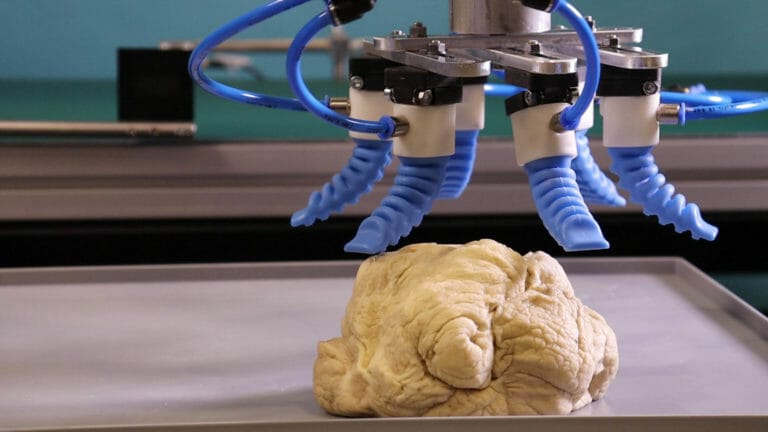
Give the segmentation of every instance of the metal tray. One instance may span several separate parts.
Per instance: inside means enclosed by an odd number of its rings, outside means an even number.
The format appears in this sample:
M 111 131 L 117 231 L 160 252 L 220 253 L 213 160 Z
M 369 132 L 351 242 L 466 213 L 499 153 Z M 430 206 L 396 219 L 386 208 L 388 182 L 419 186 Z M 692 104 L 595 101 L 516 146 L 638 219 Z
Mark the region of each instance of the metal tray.
M 311 389 L 316 342 L 336 336 L 359 262 L 330 262 L 0 270 L 0 430 L 219 431 L 462 431 L 602 431 L 768 431 L 768 319 L 686 261 L 677 258 L 615 259 L 561 259 L 581 300 L 602 314 L 617 333 L 621 362 L 619 373 L 604 399 L 568 416 L 370 419 L 347 419 L 328 416 L 314 402 Z

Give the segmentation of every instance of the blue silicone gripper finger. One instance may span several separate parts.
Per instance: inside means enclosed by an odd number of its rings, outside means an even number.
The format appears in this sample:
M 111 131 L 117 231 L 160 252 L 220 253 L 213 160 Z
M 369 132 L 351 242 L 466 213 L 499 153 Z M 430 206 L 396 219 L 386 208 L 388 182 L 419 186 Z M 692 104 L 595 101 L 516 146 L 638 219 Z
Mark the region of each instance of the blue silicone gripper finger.
M 313 192 L 310 196 L 307 207 L 294 213 L 291 219 L 291 226 L 310 226 L 317 220 L 325 220 L 333 213 L 340 212 L 346 205 L 356 203 L 362 195 L 371 191 L 375 183 L 383 177 L 385 167 L 390 164 L 391 158 L 392 141 L 354 139 L 356 146 L 346 166 L 318 191 Z
M 587 203 L 619 207 L 626 205 L 626 200 L 619 194 L 615 185 L 611 179 L 607 177 L 595 162 L 590 150 L 587 134 L 587 130 L 579 130 L 575 132 L 577 147 L 577 155 L 571 162 L 571 167 L 576 175 L 576 180 L 582 196 Z
M 536 160 L 525 164 L 525 169 L 529 179 L 529 183 L 539 215 L 550 234 L 566 251 L 576 251 L 606 249 L 610 246 L 605 239 L 598 224 L 589 211 L 580 194 L 573 170 L 570 168 L 571 160 L 570 156 L 556 156 Z
M 385 251 L 388 246 L 397 244 L 401 238 L 407 236 L 411 231 L 413 227 L 420 225 L 424 215 L 429 212 L 444 180 L 449 157 L 422 158 L 400 157 L 400 165 L 392 187 L 377 209 L 361 223 L 356 235 L 350 242 L 345 245 L 344 251 L 367 254 L 375 254 Z
M 477 141 L 480 130 L 467 130 L 465 131 L 456 131 L 455 152 L 450 158 L 446 170 L 445 180 L 441 186 L 438 198 L 443 199 L 454 199 L 460 197 L 470 181 L 472 174 L 475 160 Z
M 608 152 L 612 159 L 611 171 L 619 176 L 619 186 L 629 191 L 631 201 L 642 205 L 644 214 L 657 216 L 661 225 L 673 224 L 676 232 L 681 233 L 689 230 L 693 238 L 698 239 L 714 240 L 718 233 L 718 228 L 704 221 L 701 216 L 699 207 L 692 203 L 686 204 L 686 198 L 681 194 L 675 194 L 675 188 L 670 184 L 666 184 L 666 178 L 661 174 L 652 154 L 653 146 L 646 147 L 625 147 L 609 148 Z

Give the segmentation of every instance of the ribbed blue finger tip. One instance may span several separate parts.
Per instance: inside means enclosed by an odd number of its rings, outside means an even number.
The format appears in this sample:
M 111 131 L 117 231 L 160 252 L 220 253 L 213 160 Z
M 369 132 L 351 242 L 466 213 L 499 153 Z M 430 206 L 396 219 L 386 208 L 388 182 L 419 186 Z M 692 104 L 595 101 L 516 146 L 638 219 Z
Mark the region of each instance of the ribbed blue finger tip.
M 604 237 L 599 227 L 594 220 L 584 218 L 580 218 L 573 221 L 566 222 L 562 229 L 562 240 L 560 244 L 566 251 L 571 252 L 608 249 L 610 247 L 609 243 Z
M 354 238 L 344 246 L 345 252 L 373 255 L 384 251 L 387 247 L 387 243 L 384 235 L 380 231 L 366 230 L 360 230 Z
M 720 230 L 717 227 L 702 221 L 701 222 L 691 229 L 691 234 L 693 238 L 697 240 L 702 239 L 706 240 L 711 241 L 715 240 Z
M 293 213 L 291 218 L 290 223 L 292 227 L 305 226 L 311 226 L 314 222 L 316 218 L 311 216 L 309 213 L 309 208 L 304 209 L 300 210 Z

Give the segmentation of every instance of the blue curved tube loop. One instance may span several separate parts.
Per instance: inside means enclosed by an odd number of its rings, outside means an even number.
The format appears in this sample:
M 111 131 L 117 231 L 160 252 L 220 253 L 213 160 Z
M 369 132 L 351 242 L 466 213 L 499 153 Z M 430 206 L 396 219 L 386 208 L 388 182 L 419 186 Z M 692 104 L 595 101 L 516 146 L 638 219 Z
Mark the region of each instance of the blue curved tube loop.
M 768 110 L 768 93 L 764 92 L 755 92 L 731 90 L 731 91 L 716 92 L 731 98 L 732 102 L 723 104 L 713 105 L 706 105 L 690 107 L 687 105 L 684 111 L 685 115 L 685 120 L 693 120 L 712 119 L 730 117 L 739 115 L 759 112 Z
M 332 15 L 327 10 L 322 12 L 309 21 L 296 35 L 289 48 L 286 57 L 286 73 L 291 89 L 307 110 L 328 123 L 356 132 L 377 134 L 383 139 L 391 138 L 395 130 L 394 121 L 389 117 L 385 117 L 376 122 L 351 118 L 340 115 L 329 108 L 315 98 L 309 90 L 304 81 L 301 72 L 301 56 L 306 46 L 319 31 L 333 23 Z
M 532 161 L 524 165 L 525 170 L 528 175 L 529 183 L 539 215 L 550 234 L 565 251 L 577 251 L 607 249 L 610 245 L 605 239 L 598 224 L 585 205 L 576 181 L 576 176 L 570 166 L 571 162 L 571 156 L 553 156 Z
M 399 157 L 400 165 L 392 187 L 377 209 L 361 223 L 355 237 L 345 245 L 344 251 L 367 254 L 373 254 L 384 252 L 388 246 L 397 244 L 401 237 L 407 236 L 411 231 L 413 227 L 420 225 L 424 215 L 429 212 L 443 182 L 445 177 L 445 172 L 450 156 L 428 158 Z
M 455 138 L 455 153 L 451 155 L 446 168 L 445 178 L 438 194 L 438 199 L 454 199 L 460 197 L 468 185 L 472 175 L 476 154 L 477 142 L 480 130 L 466 130 L 464 131 L 456 131 Z
M 657 216 L 660 225 L 673 224 L 676 232 L 690 231 L 693 238 L 698 239 L 714 240 L 718 233 L 718 229 L 703 220 L 698 206 L 692 203 L 686 204 L 686 198 L 681 194 L 675 194 L 675 188 L 670 184 L 666 184 L 666 179 L 659 171 L 652 154 L 653 146 L 647 147 L 622 147 L 608 148 L 608 152 L 612 159 L 611 171 L 619 176 L 619 186 L 630 192 L 630 200 L 642 206 L 644 214 Z
M 318 191 L 312 193 L 305 208 L 294 213 L 291 219 L 291 226 L 309 226 L 318 220 L 325 220 L 333 213 L 339 212 L 347 205 L 356 203 L 363 194 L 367 194 L 372 190 L 375 183 L 382 179 L 385 167 L 391 162 L 391 155 L 392 141 L 354 139 L 356 146 L 346 166 Z
M 205 59 L 214 48 L 236 34 L 250 27 L 289 9 L 306 3 L 311 0 L 275 0 L 237 18 L 224 25 L 203 39 L 195 48 L 191 54 L 188 63 L 188 70 L 191 77 L 201 88 L 217 96 L 238 102 L 266 107 L 298 111 L 306 111 L 305 107 L 299 100 L 287 98 L 258 94 L 225 85 L 214 80 L 203 73 L 202 66 Z
M 615 185 L 611 179 L 607 177 L 595 162 L 589 147 L 589 139 L 587 136 L 587 130 L 575 130 L 577 149 L 577 155 L 571 162 L 571 167 L 574 171 L 579 188 L 584 200 L 588 203 L 620 207 L 626 205 L 626 201 L 618 192 Z
M 723 104 L 727 104 L 732 102 L 732 98 L 728 96 L 715 93 L 694 93 L 690 94 L 686 93 L 672 92 L 663 91 L 661 94 L 661 103 L 680 104 L 686 104 L 686 106 L 716 105 Z
M 564 109 L 560 116 L 560 124 L 566 130 L 576 130 L 582 116 L 590 107 L 596 95 L 600 79 L 600 58 L 599 49 L 593 32 L 590 26 L 578 10 L 565 0 L 556 0 L 551 11 L 561 14 L 575 30 L 583 46 L 585 55 L 586 71 L 584 86 L 581 93 L 574 104 Z

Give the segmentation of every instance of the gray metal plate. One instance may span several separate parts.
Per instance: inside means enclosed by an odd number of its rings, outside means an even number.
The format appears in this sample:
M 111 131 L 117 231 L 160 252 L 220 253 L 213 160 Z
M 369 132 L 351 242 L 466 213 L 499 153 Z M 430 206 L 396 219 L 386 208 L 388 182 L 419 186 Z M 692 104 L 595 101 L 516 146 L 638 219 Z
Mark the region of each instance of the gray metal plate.
M 663 258 L 659 259 L 562 259 L 580 299 L 605 317 L 618 335 L 621 363 L 619 373 L 605 398 L 569 416 L 423 419 L 339 419 L 324 414 L 313 401 L 311 388 L 316 342 L 338 335 L 344 308 L 351 292 L 357 262 L 258 264 L 197 266 L 0 270 L 0 430 L 86 428 L 137 430 L 144 425 L 181 430 L 401 430 L 522 430 L 535 426 L 537 431 L 621 430 L 768 430 L 768 320 L 684 260 Z

